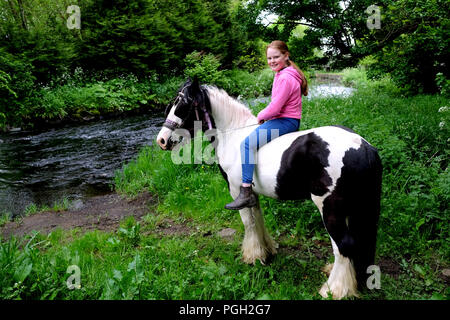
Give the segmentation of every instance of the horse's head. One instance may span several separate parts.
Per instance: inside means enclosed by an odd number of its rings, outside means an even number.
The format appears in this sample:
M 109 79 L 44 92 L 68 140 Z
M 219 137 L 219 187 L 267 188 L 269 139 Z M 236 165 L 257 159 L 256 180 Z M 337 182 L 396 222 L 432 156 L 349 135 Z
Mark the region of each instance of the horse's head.
M 188 130 L 191 138 L 194 134 L 194 121 L 202 121 L 202 130 L 211 129 L 213 128 L 213 121 L 210 115 L 211 109 L 209 99 L 205 88 L 201 87 L 197 79 L 193 81 L 189 80 L 185 82 L 173 100 L 166 108 L 165 113 L 166 119 L 157 137 L 157 144 L 164 150 L 171 150 L 180 141 L 173 138 L 173 133 L 178 129 L 183 129 Z

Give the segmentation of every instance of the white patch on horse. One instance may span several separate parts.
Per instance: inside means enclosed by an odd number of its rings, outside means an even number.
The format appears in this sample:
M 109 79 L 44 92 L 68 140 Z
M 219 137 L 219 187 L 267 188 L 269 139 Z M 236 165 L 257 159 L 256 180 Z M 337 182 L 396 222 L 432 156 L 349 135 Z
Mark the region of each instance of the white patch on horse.
M 167 119 L 168 119 L 180 125 L 182 124 L 182 119 L 175 115 L 175 112 L 176 108 L 177 107 L 173 106 L 170 111 L 167 117 Z
M 356 276 L 356 272 L 350 259 L 340 254 L 337 246 L 335 242 L 331 239 L 335 260 L 331 271 L 328 280 L 324 283 L 319 292 L 323 298 L 328 298 L 328 292 L 331 292 L 334 299 L 341 299 L 348 296 L 354 296 L 358 297 Z
M 173 132 L 174 131 L 170 129 L 164 126 L 163 126 L 159 133 L 158 134 L 156 140 L 160 145 L 162 148 L 163 146 L 160 142 L 160 141 L 164 141 L 167 143 Z M 175 115 L 175 111 L 176 107 L 172 105 L 172 107 L 166 119 L 167 119 L 176 123 L 181 126 L 182 121 L 183 120 Z

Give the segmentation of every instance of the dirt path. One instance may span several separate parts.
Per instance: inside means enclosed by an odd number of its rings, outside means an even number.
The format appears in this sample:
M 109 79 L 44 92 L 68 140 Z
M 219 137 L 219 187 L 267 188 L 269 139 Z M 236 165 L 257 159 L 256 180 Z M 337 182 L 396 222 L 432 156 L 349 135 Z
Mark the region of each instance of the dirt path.
M 24 218 L 18 222 L 14 221 L 6 224 L 0 228 L 0 234 L 3 239 L 8 239 L 11 235 L 20 236 L 31 233 L 34 230 L 46 234 L 57 228 L 68 229 L 79 228 L 83 230 L 95 230 L 93 229 L 108 231 L 117 229 L 121 220 L 126 217 L 130 216 L 134 216 L 137 220 L 149 212 L 149 206 L 154 203 L 154 199 L 149 193 L 144 193 L 133 200 L 128 200 L 115 193 L 94 197 L 87 200 L 83 204 L 78 203 L 75 208 L 64 211 L 55 212 L 53 211 L 40 212 Z

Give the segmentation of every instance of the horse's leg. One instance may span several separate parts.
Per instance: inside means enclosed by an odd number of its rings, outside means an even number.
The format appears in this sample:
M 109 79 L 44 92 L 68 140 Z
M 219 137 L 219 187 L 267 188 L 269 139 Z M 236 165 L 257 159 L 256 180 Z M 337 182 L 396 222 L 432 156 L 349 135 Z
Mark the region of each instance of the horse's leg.
M 334 299 L 341 299 L 345 297 L 358 296 L 356 274 L 349 252 L 353 245 L 352 240 L 348 233 L 348 228 L 346 224 L 345 216 L 340 205 L 340 201 L 336 199 L 327 203 L 326 214 L 323 214 L 324 208 L 324 197 L 315 197 L 311 197 L 319 209 L 323 220 L 327 230 L 330 235 L 335 259 L 333 265 L 328 265 L 324 268 L 327 272 L 331 268 L 328 280 L 324 283 L 319 292 L 323 297 L 327 298 L 330 291 Z M 339 246 L 335 243 L 338 242 Z
M 330 237 L 331 239 L 335 260 L 333 265 L 327 265 L 332 267 L 329 276 L 328 280 L 323 284 L 319 292 L 324 298 L 328 297 L 328 293 L 331 292 L 333 299 L 341 299 L 345 297 L 351 297 L 353 296 L 358 297 L 356 274 L 352 261 L 347 257 L 341 254 L 334 240 Z
M 257 206 L 250 208 L 246 208 L 239 210 L 241 218 L 244 225 L 245 233 L 242 246 L 243 262 L 250 264 L 254 264 L 258 259 L 263 264 L 270 255 L 276 254 L 277 244 L 270 236 L 265 226 L 260 206 L 259 199 L 257 199 Z M 237 197 L 238 191 L 236 191 L 234 197 Z

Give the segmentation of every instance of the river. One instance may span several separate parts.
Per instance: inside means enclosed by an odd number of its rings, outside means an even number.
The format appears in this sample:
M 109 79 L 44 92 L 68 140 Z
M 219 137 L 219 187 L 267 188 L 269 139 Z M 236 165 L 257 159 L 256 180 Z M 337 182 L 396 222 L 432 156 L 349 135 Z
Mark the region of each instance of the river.
M 123 164 L 134 158 L 141 147 L 152 143 L 162 124 L 163 120 L 162 116 L 139 115 L 123 119 L 112 119 L 78 125 L 70 125 L 43 132 L 32 132 L 20 131 L 0 134 L 0 213 L 20 214 L 30 203 L 38 206 L 51 205 L 56 201 L 66 198 L 72 201 L 110 192 L 115 171 L 121 168 Z

